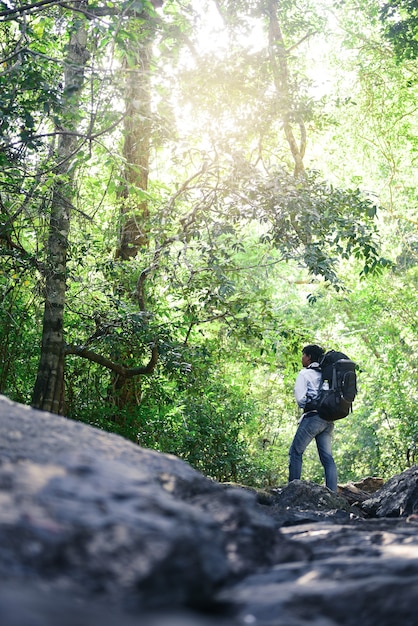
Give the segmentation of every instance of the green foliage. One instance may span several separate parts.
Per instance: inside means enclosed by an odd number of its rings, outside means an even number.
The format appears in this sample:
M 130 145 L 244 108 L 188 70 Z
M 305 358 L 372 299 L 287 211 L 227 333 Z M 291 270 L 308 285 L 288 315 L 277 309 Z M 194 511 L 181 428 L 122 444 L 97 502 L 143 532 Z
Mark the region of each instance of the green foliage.
M 22 403 L 26 404 L 30 402 L 31 390 L 35 379 L 37 362 L 39 355 L 39 313 L 31 295 L 35 288 L 33 281 L 26 276 L 21 282 L 18 272 L 14 271 L 8 275 L 0 274 L 1 305 L 0 310 L 0 393 Z
M 393 0 L 389 3 L 385 3 L 380 10 L 380 17 L 384 34 L 387 39 L 392 43 L 395 53 L 399 61 L 407 59 L 416 59 L 418 55 L 418 8 L 415 0 Z
M 333 38 L 341 81 L 341 57 L 351 71 L 346 86 L 333 83 L 332 97 L 319 96 L 306 73 L 310 48 L 326 29 L 330 38 L 339 34 L 324 25 L 325 14 L 315 2 L 281 2 L 277 8 L 289 60 L 288 94 L 275 88 L 266 39 L 267 2 L 217 2 L 228 30 L 223 50 L 201 53 L 196 24 L 203 19 L 186 4 L 170 0 L 158 17 L 149 2 L 130 6 L 139 14 L 112 14 L 100 19 L 88 16 L 89 58 L 87 81 L 76 111 L 64 110 L 62 92 L 65 53 L 73 14 L 67 7 L 50 7 L 1 24 L 0 123 L 0 392 L 29 403 L 39 354 L 48 221 L 54 189 L 64 185 L 53 156 L 63 125 L 76 130 L 78 145 L 67 166 L 73 187 L 66 273 L 65 339 L 68 344 L 89 349 L 104 360 L 127 368 L 147 365 L 155 341 L 160 355 L 153 374 L 123 381 L 109 368 L 71 354 L 66 358 L 66 415 L 117 433 L 141 445 L 178 455 L 212 478 L 270 487 L 287 481 L 287 452 L 298 421 L 292 390 L 303 344 L 313 342 L 345 351 L 359 363 L 360 391 L 353 416 L 336 425 L 334 448 L 341 482 L 376 473 L 386 478 L 416 461 L 417 440 L 415 351 L 417 342 L 416 293 L 418 250 L 414 164 L 416 149 L 416 70 L 401 60 L 412 58 L 414 46 L 399 50 L 414 31 L 387 31 L 399 47 L 396 65 L 376 27 L 377 5 L 354 1 L 335 4 L 348 52 Z M 129 52 L 147 47 L 154 36 L 155 49 L 150 69 L 152 142 L 148 189 L 127 185 L 131 200 L 146 206 L 141 224 L 148 242 L 129 263 L 114 259 L 119 225 L 118 196 L 125 175 L 120 118 L 125 72 L 121 59 L 133 73 L 138 59 Z M 302 138 L 299 121 L 306 125 L 311 170 L 296 180 L 282 124 L 287 114 L 298 141 Z M 384 20 L 403 27 L 414 16 L 410 2 L 383 7 Z M 323 473 L 313 445 L 304 459 L 304 477 L 323 482 Z M 258 39 L 250 37 L 256 23 Z M 394 22 L 394 6 L 401 12 Z
M 108 395 L 109 389 L 102 388 L 103 375 L 94 367 L 82 368 L 79 364 L 71 363 L 68 379 L 72 389 L 67 396 L 72 399 L 69 415 L 78 417 L 97 427 L 116 432 L 143 446 L 178 455 L 198 469 L 218 480 L 242 480 L 248 473 L 247 447 L 241 436 L 242 428 L 254 412 L 254 403 L 242 396 L 241 390 L 228 386 L 213 369 L 214 363 L 209 346 L 204 350 L 194 350 L 195 356 L 183 348 L 171 346 L 171 351 L 167 347 L 158 373 L 151 379 L 143 379 L 136 387 L 142 398 L 136 406 L 118 410 L 117 415 Z M 183 362 L 184 367 L 177 367 L 175 359 L 189 359 Z M 103 398 L 99 404 L 95 395 L 98 391 Z M 202 358 L 208 366 L 202 367 Z
M 37 17 L 27 24 L 18 21 L 4 25 L 0 47 L 1 51 L 2 69 L 0 73 L 0 104 L 2 115 L 0 126 L 0 143 L 4 163 L 7 156 L 15 160 L 22 157 L 22 150 L 32 150 L 39 149 L 45 141 L 41 130 L 44 118 L 58 113 L 61 92 L 60 83 L 59 60 L 61 52 L 61 44 L 53 32 L 54 22 L 46 17 Z
M 374 220 L 377 209 L 359 190 L 342 190 L 329 185 L 315 174 L 295 180 L 284 172 L 278 172 L 254 204 L 261 207 L 260 221 L 267 221 L 271 226 L 263 237 L 264 241 L 271 238 L 275 245 L 282 251 L 285 258 L 300 258 L 312 274 L 321 276 L 327 281 L 335 284 L 339 283 L 338 270 L 338 261 L 354 257 L 364 262 L 360 275 L 378 272 L 390 265 L 389 261 L 380 257 L 377 239 L 377 229 Z

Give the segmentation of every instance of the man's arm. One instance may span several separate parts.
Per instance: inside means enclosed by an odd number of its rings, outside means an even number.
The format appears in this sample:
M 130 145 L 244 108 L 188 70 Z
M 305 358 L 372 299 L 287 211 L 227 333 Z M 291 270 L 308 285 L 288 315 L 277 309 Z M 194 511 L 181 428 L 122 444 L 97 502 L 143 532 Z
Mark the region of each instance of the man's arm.
M 307 400 L 307 392 L 308 388 L 305 370 L 301 370 L 298 375 L 295 382 L 294 393 L 296 401 L 299 407 L 303 409 L 305 407 Z

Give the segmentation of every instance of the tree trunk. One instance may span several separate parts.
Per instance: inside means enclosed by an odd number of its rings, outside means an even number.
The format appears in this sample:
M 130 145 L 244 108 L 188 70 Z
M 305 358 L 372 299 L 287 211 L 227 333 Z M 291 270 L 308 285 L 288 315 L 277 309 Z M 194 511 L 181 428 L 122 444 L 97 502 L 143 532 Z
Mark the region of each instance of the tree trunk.
M 67 253 L 70 224 L 71 203 L 73 195 L 73 174 L 70 168 L 73 156 L 77 150 L 77 139 L 69 120 L 77 118 L 81 91 L 83 86 L 85 65 L 89 57 L 87 50 L 87 35 L 83 19 L 76 15 L 69 43 L 64 75 L 63 112 L 66 120 L 66 128 L 62 129 L 59 139 L 57 153 L 56 181 L 53 190 L 47 249 L 47 261 L 45 273 L 45 299 L 42 336 L 41 353 L 32 400 L 33 407 L 56 413 L 62 413 L 64 400 L 64 312 L 65 302 Z
M 123 154 L 125 165 L 123 176 L 124 181 L 119 194 L 120 218 L 121 223 L 119 243 L 115 257 L 125 260 L 135 257 L 141 247 L 146 246 L 148 242 L 146 222 L 148 215 L 148 204 L 142 192 L 147 192 L 148 183 L 151 133 L 151 91 L 150 78 L 152 47 L 156 25 L 151 13 L 139 28 L 137 20 L 132 22 L 132 27 L 139 30 L 138 35 L 129 42 L 129 48 L 125 58 L 125 68 L 126 76 L 124 101 L 125 105 Z M 154 9 L 163 6 L 165 0 L 151 0 Z
M 119 194 L 120 220 L 121 224 L 119 244 L 115 254 L 116 258 L 126 261 L 135 257 L 140 249 L 148 245 L 148 238 L 146 222 L 148 217 L 148 205 L 143 193 L 147 191 L 148 183 L 151 136 L 151 90 L 150 75 L 154 26 L 151 20 L 140 28 L 140 40 L 132 43 L 125 62 L 126 81 L 125 86 L 125 108 L 123 153 L 125 165 L 123 175 L 124 182 Z M 113 405 L 118 409 L 138 406 L 141 401 L 141 377 L 131 378 L 119 374 L 112 377 L 109 396 Z M 140 310 L 145 311 L 145 298 L 137 298 L 137 303 Z M 118 422 L 118 412 L 113 419 Z
M 304 122 L 300 115 L 296 116 L 292 110 L 289 83 L 289 71 L 287 59 L 288 53 L 286 49 L 284 40 L 277 15 L 277 4 L 275 0 L 270 0 L 268 4 L 269 22 L 269 47 L 270 59 L 276 91 L 284 109 L 282 114 L 283 128 L 294 162 L 294 176 L 299 177 L 305 175 L 305 169 L 303 161 L 306 147 L 306 131 Z M 293 129 L 295 122 L 299 128 L 299 144 L 296 138 Z
M 147 201 L 143 199 L 143 192 L 146 192 L 148 185 L 151 127 L 150 80 L 150 61 L 152 53 L 152 45 L 150 32 L 144 32 L 144 40 L 137 43 L 133 43 L 129 52 L 129 59 L 135 58 L 134 66 L 126 60 L 125 65 L 126 76 L 125 93 L 124 141 L 123 154 L 125 165 L 123 175 L 123 184 L 119 193 L 120 221 L 120 237 L 116 257 L 125 260 L 135 257 L 139 249 L 147 244 L 148 238 L 147 234 L 146 221 L 148 217 L 148 208 Z

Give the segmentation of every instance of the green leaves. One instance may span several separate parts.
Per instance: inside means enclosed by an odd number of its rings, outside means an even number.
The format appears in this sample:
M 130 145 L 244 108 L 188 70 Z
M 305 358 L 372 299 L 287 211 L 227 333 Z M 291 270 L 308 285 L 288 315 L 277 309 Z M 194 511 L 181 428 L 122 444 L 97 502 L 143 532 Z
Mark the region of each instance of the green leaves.
M 392 44 L 396 55 L 399 61 L 411 59 L 416 59 L 418 55 L 418 14 L 416 2 L 409 0 L 394 0 L 383 5 L 380 10 L 380 18 L 383 31 L 386 37 Z
M 342 190 L 329 185 L 314 172 L 297 180 L 282 170 L 278 170 L 274 177 L 265 180 L 259 179 L 257 197 L 259 206 L 254 215 L 268 225 L 268 231 L 262 235 L 262 241 L 271 240 L 287 258 L 301 259 L 312 274 L 323 277 L 327 281 L 336 285 L 343 284 L 343 277 L 339 274 L 340 260 L 347 260 L 353 257 L 363 262 L 360 273 L 364 274 L 373 273 L 388 265 L 388 261 L 380 257 L 377 228 L 374 220 L 378 208 L 357 190 Z

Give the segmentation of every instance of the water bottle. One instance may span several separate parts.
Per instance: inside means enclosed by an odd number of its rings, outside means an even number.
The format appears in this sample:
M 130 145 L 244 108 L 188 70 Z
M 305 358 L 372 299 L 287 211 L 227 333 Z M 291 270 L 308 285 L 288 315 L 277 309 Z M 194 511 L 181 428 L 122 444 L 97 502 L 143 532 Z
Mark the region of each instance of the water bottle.
M 329 390 L 329 384 L 328 380 L 326 380 L 323 382 L 322 389 L 325 390 Z

